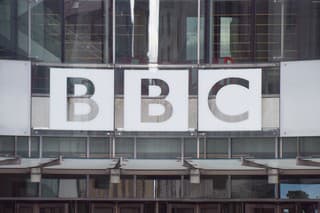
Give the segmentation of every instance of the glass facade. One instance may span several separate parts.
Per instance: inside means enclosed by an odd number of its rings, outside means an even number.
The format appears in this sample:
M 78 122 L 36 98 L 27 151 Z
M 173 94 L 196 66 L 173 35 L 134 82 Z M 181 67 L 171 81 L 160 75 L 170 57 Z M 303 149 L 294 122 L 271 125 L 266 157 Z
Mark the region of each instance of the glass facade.
M 318 136 L 280 137 L 279 131 L 280 73 L 280 62 L 287 61 L 320 59 L 320 5 L 318 0 L 227 0 L 96 0 L 92 1 L 72 0 L 0 0 L 0 59 L 30 60 L 32 65 L 31 79 L 32 129 L 30 136 L 0 136 L 0 166 L 6 165 L 8 159 L 27 160 L 39 160 L 39 164 L 60 157 L 67 159 L 118 159 L 126 164 L 132 160 L 144 160 L 148 169 L 148 162 L 166 160 L 181 162 L 189 170 L 164 173 L 157 171 L 126 171 L 120 175 L 120 183 L 114 183 L 108 169 L 98 172 L 93 169 L 89 175 L 75 169 L 68 171 L 56 169 L 49 171 L 41 168 L 42 176 L 40 182 L 34 182 L 31 177 L 32 165 L 27 165 L 20 173 L 9 169 L 0 174 L 0 212 L 41 212 L 73 212 L 125 212 L 194 213 L 204 212 L 225 213 L 232 212 L 239 213 L 272 212 L 293 213 L 297 212 L 314 213 L 319 212 L 320 185 L 317 172 L 313 170 L 311 176 L 300 176 L 298 172 L 304 172 L 303 168 L 284 175 L 280 174 L 277 181 L 271 180 L 270 169 L 258 160 L 281 160 L 290 162 L 297 157 L 307 158 L 311 161 L 320 156 L 320 141 Z M 50 68 L 114 69 L 114 129 L 110 131 L 94 131 L 50 130 L 48 116 L 50 108 Z M 180 132 L 129 132 L 123 131 L 124 115 L 125 71 L 130 70 L 148 70 L 155 67 L 160 71 L 187 70 L 189 86 L 187 93 L 189 106 L 188 131 Z M 198 130 L 199 76 L 200 70 L 243 69 L 262 68 L 262 131 L 230 131 L 210 132 Z M 200 183 L 193 183 L 190 171 L 198 169 L 197 161 L 207 161 L 214 162 L 241 162 L 245 172 L 231 166 L 215 172 L 200 171 Z M 141 86 L 141 95 L 148 95 L 148 86 L 156 83 Z M 254 164 L 246 166 L 242 159 L 247 159 Z M 20 198 L 12 203 L 8 198 Z
M 319 34 L 319 6 L 316 1 L 310 0 L 303 1 L 293 0 L 282 1 L 264 0 L 259 1 L 243 0 L 224 1 L 218 0 L 204 0 L 198 1 L 194 0 L 172 1 L 162 0 L 151 2 L 144 0 L 124 0 L 116 1 L 114 7 L 111 0 L 90 1 L 48 0 L 30 2 L 25 0 L 19 1 L 2 0 L 0 8 L 2 14 L 0 36 L 1 58 L 29 58 L 39 61 L 50 62 L 89 63 L 146 64 L 150 63 L 165 64 L 217 64 L 267 62 L 273 62 L 281 60 L 292 60 L 315 59 L 320 58 L 318 38 Z M 302 12 L 299 8 L 306 8 Z

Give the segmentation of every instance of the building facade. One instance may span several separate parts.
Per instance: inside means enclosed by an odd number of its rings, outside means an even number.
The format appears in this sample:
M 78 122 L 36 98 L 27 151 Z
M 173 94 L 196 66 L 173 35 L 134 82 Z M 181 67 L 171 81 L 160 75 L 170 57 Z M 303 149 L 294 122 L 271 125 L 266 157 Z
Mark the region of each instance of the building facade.
M 318 213 L 320 209 L 320 105 L 319 99 L 320 59 L 320 1 L 316 0 L 0 0 L 0 213 L 240 213 Z

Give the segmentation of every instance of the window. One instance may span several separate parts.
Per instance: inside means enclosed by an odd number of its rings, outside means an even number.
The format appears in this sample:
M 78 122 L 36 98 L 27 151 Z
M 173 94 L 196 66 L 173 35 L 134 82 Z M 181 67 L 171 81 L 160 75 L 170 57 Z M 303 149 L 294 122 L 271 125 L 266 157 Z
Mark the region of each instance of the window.
M 302 137 L 304 138 L 299 138 L 299 146 L 300 150 L 299 151 L 299 155 L 303 156 L 316 157 L 320 156 L 320 137 Z
M 310 0 L 298 1 L 300 0 L 289 0 L 284 2 L 285 13 L 284 30 L 284 40 L 285 60 L 294 60 L 298 59 L 303 60 L 310 59 L 320 59 L 320 43 L 319 39 L 320 35 L 320 6 L 318 1 Z
M 90 158 L 110 158 L 110 138 L 102 138 L 94 137 L 96 138 L 91 138 L 89 139 L 90 147 Z
M 162 158 L 169 159 L 167 158 L 175 159 L 181 157 L 181 138 L 137 138 L 137 158 Z
M 78 157 L 82 158 L 86 157 L 86 138 L 70 137 L 43 137 L 43 157 L 57 157 L 61 155 L 64 157 Z
M 155 15 L 149 14 L 149 0 L 117 0 L 116 3 L 116 63 L 133 64 L 144 64 L 149 62 L 148 53 L 148 42 L 149 38 L 148 36 L 149 18 L 157 17 Z
M 296 158 L 298 156 L 297 147 L 298 147 L 297 138 L 282 138 L 282 157 L 285 158 Z
M 216 138 L 206 138 L 206 158 L 228 158 L 228 139 Z
M 11 156 L 15 155 L 15 137 L 13 136 L 0 136 L 0 155 L 5 156 Z
M 274 184 L 268 184 L 267 177 L 265 176 L 261 177 L 255 176 L 242 176 L 244 177 L 238 176 L 240 177 L 232 177 L 232 182 L 231 186 L 232 192 L 232 198 L 274 198 L 275 194 L 274 189 L 275 191 L 275 187 Z
M 116 138 L 115 139 L 115 153 L 116 157 L 131 158 L 135 157 L 134 156 L 134 139 L 132 138 L 118 137 Z
M 23 157 L 28 157 L 29 155 L 29 138 L 27 137 L 17 137 L 17 150 L 16 152 L 18 156 Z
M 319 199 L 320 197 L 320 179 L 317 177 L 310 176 L 306 177 L 301 176 L 297 177 L 296 176 L 293 176 L 289 177 L 281 177 L 280 184 L 280 198 L 285 199 Z
M 27 20 L 28 22 L 28 1 L 24 0 L 0 0 L 0 15 L 1 13 L 0 22 L 0 58 L 11 59 L 25 59 L 27 55 L 28 48 L 27 39 L 28 25 Z
M 36 197 L 38 194 L 38 185 L 35 183 L 31 183 L 29 178 L 30 177 L 25 175 L 7 174 L 2 174 L 0 177 L 0 186 L 1 188 L 0 193 L 0 197 Z
M 69 198 L 80 198 L 86 197 L 86 178 L 83 176 L 44 176 L 41 180 L 41 197 L 50 197 Z
M 197 1 L 189 0 L 172 1 L 170 0 L 160 0 L 159 21 L 159 52 L 158 50 L 159 63 L 164 64 L 190 64 L 197 63 L 197 46 L 198 38 L 197 34 L 198 24 L 197 20 L 198 14 L 198 9 Z
M 236 139 L 232 139 L 232 156 L 233 158 L 240 157 L 245 156 L 243 157 L 264 158 L 274 158 L 275 156 L 275 138 L 234 138 Z
M 273 61 L 280 57 L 281 41 L 281 4 L 276 3 L 272 0 L 261 0 L 257 1 L 245 0 L 233 0 L 229 1 L 217 0 L 201 0 L 201 16 L 206 18 L 204 36 L 201 35 L 201 39 L 205 41 L 204 49 L 201 48 L 201 53 L 204 54 L 204 62 L 217 64 L 224 63 L 224 64 L 231 63 L 258 62 Z
M 111 1 L 104 1 L 100 0 L 94 1 L 82 1 L 44 0 L 45 1 L 33 2 L 31 6 L 31 13 L 32 17 L 31 22 L 32 29 L 31 40 L 31 56 L 37 60 L 48 62 L 60 62 L 83 63 L 109 63 L 112 59 L 112 19 L 110 13 L 112 10 L 112 5 Z
M 227 176 L 201 176 L 201 179 L 200 184 L 194 184 L 190 183 L 190 179 L 189 177 L 185 177 L 183 182 L 184 190 L 184 198 L 200 198 L 204 199 L 219 198 L 228 198 L 229 183 L 228 178 Z

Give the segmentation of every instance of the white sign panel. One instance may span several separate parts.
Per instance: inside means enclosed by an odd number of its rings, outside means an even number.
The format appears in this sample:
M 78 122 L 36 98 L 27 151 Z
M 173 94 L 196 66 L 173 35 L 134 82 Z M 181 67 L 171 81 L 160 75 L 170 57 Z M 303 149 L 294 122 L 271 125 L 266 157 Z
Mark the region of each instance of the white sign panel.
M 31 80 L 31 63 L 26 61 L 0 60 L 0 135 L 30 135 L 30 112 L 31 92 L 31 88 L 30 84 Z
M 114 71 L 112 70 L 91 69 L 57 68 L 50 68 L 50 115 L 49 128 L 52 129 L 75 130 L 83 130 L 104 131 L 113 130 L 114 118 Z
M 280 132 L 281 136 L 320 136 L 320 124 L 319 126 L 320 117 L 320 60 L 316 60 L 314 61 L 308 61 L 286 62 L 281 63 L 281 70 L 280 115 Z
M 188 70 L 163 70 L 159 71 L 155 70 L 125 70 L 124 109 L 124 130 L 129 131 L 184 131 L 188 130 Z
M 261 130 L 261 69 L 232 69 L 228 70 L 199 70 L 199 78 L 198 123 L 199 131 L 254 131 Z

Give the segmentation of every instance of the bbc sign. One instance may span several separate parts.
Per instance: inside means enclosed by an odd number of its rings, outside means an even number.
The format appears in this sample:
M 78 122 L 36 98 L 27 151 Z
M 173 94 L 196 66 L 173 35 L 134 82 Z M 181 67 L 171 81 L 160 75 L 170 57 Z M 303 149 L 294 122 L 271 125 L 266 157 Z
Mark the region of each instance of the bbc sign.
M 188 70 L 124 70 L 124 104 L 123 108 L 124 114 L 124 131 L 188 131 L 189 97 L 189 81 Z M 50 107 L 49 128 L 63 130 L 81 130 L 114 131 L 114 112 L 115 104 L 114 89 L 115 83 L 113 70 L 91 69 L 83 69 L 51 68 L 50 73 Z M 254 131 L 261 130 L 261 69 L 232 69 L 228 70 L 198 70 L 198 131 Z

